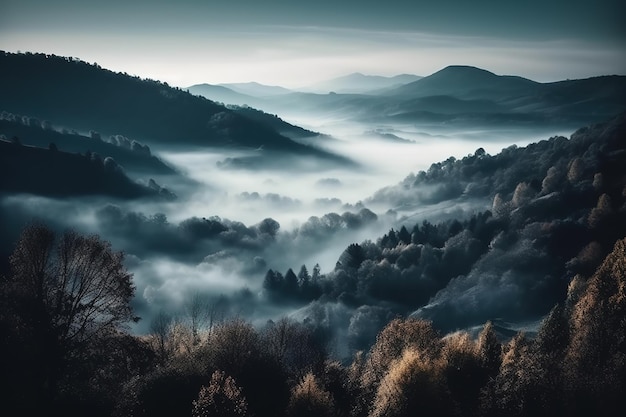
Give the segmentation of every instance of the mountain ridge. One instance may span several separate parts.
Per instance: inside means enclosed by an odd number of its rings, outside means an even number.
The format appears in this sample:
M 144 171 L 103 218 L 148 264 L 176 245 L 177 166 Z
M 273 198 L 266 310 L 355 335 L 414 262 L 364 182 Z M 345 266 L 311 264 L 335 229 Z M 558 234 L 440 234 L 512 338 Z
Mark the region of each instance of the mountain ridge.
M 74 58 L 38 53 L 15 54 L 2 51 L 0 55 L 0 65 L 4 76 L 0 78 L 0 108 L 13 113 L 24 114 L 43 120 L 53 120 L 61 126 L 69 126 L 84 131 L 96 130 L 104 135 L 122 134 L 148 144 L 169 147 L 193 147 L 198 146 L 255 149 L 261 146 L 265 149 L 330 159 L 335 159 L 335 155 L 296 142 L 278 133 L 271 127 L 257 120 L 250 119 L 206 98 L 195 96 L 179 88 L 174 88 L 165 83 L 114 72 Z

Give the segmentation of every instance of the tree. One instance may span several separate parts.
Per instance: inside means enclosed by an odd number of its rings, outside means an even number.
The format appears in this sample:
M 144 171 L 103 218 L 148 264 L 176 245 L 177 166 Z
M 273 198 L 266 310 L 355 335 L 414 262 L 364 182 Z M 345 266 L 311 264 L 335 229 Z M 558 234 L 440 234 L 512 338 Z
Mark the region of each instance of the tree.
M 197 400 L 193 401 L 192 417 L 240 417 L 248 416 L 248 406 L 245 398 L 233 379 L 222 371 L 218 370 L 214 372 L 208 385 L 201 388 Z
M 416 351 L 425 358 L 434 358 L 438 356 L 441 346 L 440 337 L 437 331 L 433 327 L 431 322 L 419 319 L 410 318 L 405 320 L 399 319 L 392 320 L 378 335 L 367 362 L 367 368 L 364 377 L 365 383 L 376 385 L 383 377 L 387 373 L 392 362 L 399 359 L 403 354 L 405 350 L 410 348 Z
M 286 318 L 282 318 L 276 322 L 269 321 L 262 334 L 262 344 L 266 353 L 279 362 L 289 375 L 293 375 L 300 379 L 306 372 L 319 368 L 325 359 L 326 353 L 320 341 L 316 339 L 312 329 L 301 323 Z
M 298 293 L 299 288 L 298 284 L 299 284 L 297 276 L 291 268 L 289 268 L 284 277 L 284 284 L 285 282 L 284 291 L 286 296 L 291 297 L 296 297 Z
M 79 344 L 114 331 L 130 321 L 137 321 L 130 304 L 135 288 L 132 283 L 132 275 L 123 266 L 124 256 L 123 252 L 114 252 L 108 242 L 101 240 L 97 235 L 85 236 L 69 230 L 56 243 L 54 233 L 45 226 L 31 225 L 24 230 L 10 259 L 12 274 L 10 280 L 26 297 L 31 298 L 33 302 L 40 304 L 41 309 L 61 344 Z
M 477 348 L 479 357 L 486 372 L 489 377 L 495 377 L 499 370 L 501 364 L 502 348 L 501 343 L 498 341 L 492 321 L 488 321 L 484 326 L 478 337 L 478 344 Z
M 135 289 L 131 281 L 132 276 L 123 266 L 124 254 L 111 250 L 111 245 L 96 236 L 84 236 L 72 231 L 65 232 L 58 241 L 53 231 L 44 225 L 33 224 L 24 229 L 10 258 L 10 272 L 1 289 L 7 303 L 3 303 L 3 321 L 8 317 L 21 325 L 13 329 L 16 338 L 29 347 L 26 362 L 37 371 L 31 382 L 39 391 L 35 394 L 43 407 L 56 396 L 59 382 L 69 370 L 69 363 L 80 363 L 79 358 L 87 354 L 89 348 L 98 342 L 114 335 L 128 322 L 139 320 L 133 314 L 130 303 Z
M 400 230 L 398 234 L 398 238 L 405 244 L 407 244 L 411 243 L 411 236 L 406 227 L 403 225 Z
M 185 312 L 193 337 L 194 344 L 198 343 L 199 335 L 199 330 L 206 326 L 209 319 L 209 315 L 211 311 L 209 301 L 196 292 L 186 301 L 184 306 Z
M 309 372 L 304 377 L 301 382 L 297 385 L 293 391 L 287 411 L 288 417 L 331 417 L 335 415 L 333 398 L 328 392 L 323 389 L 315 376 Z
M 457 408 L 446 385 L 440 361 L 426 358 L 413 348 L 406 349 L 400 358 L 392 363 L 390 369 L 381 382 L 377 392 L 370 417 L 406 417 L 418 415 L 433 416 L 452 416 L 457 414 Z
M 626 388 L 626 354 L 625 350 L 626 332 L 626 298 L 626 238 L 616 242 L 612 252 L 606 257 L 595 273 L 588 281 L 585 288 L 581 289 L 570 314 L 570 336 L 565 358 L 565 372 L 567 388 L 570 398 L 569 404 L 572 409 L 579 409 L 582 415 L 608 415 L 611 410 L 623 409 L 623 393 Z M 562 340 L 558 339 L 558 346 L 562 347 Z
M 163 365 L 172 353 L 171 345 L 168 340 L 169 338 L 172 322 L 172 317 L 163 311 L 160 311 L 152 320 L 150 324 L 150 328 L 153 341 L 155 345 L 155 350 L 161 363 Z
M 306 267 L 307 266 L 303 264 L 298 274 L 298 280 L 300 288 L 303 293 L 307 293 L 309 285 L 310 285 L 311 277 Z

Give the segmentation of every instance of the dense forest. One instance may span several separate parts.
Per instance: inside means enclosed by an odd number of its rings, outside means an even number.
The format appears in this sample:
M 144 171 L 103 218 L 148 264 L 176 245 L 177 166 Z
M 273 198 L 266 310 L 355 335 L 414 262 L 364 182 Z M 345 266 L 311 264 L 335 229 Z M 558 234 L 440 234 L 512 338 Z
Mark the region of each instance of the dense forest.
M 258 326 L 227 309 L 228 299 L 207 300 L 198 296 L 186 301 L 184 314 L 174 317 L 164 312 L 152 318 L 148 335 L 131 334 L 128 325 L 140 319 L 131 308 L 136 289 L 123 255 L 97 235 L 86 235 L 70 230 L 60 234 L 37 222 L 24 228 L 8 261 L 10 267 L 0 281 L 0 325 L 5 406 L 29 414 L 127 416 L 410 416 L 414 415 L 471 416 L 602 415 L 624 409 L 623 394 L 626 384 L 626 238 L 626 178 L 624 174 L 624 115 L 607 122 L 579 130 L 569 140 L 557 137 L 522 148 L 510 148 L 493 157 L 480 150 L 460 160 L 450 159 L 376 194 L 372 199 L 417 196 L 425 185 L 437 196 L 454 184 L 464 189 L 461 196 L 452 191 L 446 198 L 493 197 L 492 209 L 466 218 L 417 223 L 391 230 L 374 242 L 353 243 L 339 256 L 335 270 L 323 274 L 318 267 L 280 273 L 271 269 L 265 274 L 264 295 L 276 305 L 287 303 L 308 305 L 305 320 L 285 317 Z M 175 228 L 164 219 L 131 218 L 111 205 L 103 213 L 112 228 L 135 224 L 134 234 L 164 232 L 163 238 L 151 240 L 165 244 L 184 232 L 191 250 L 193 239 L 224 239 L 234 232 L 263 246 L 278 245 L 279 224 L 270 218 L 250 228 L 217 218 L 187 220 Z M 324 304 L 353 308 L 348 337 L 349 356 L 336 351 L 337 316 L 315 319 Z M 514 320 L 542 317 L 539 327 L 515 333 L 491 319 L 498 317 Z M 378 217 L 364 208 L 358 216 L 347 213 L 334 219 L 352 228 Z M 320 231 L 330 218 L 311 220 L 310 229 Z M 254 305 L 255 293 L 240 294 Z M 6 143 L 12 149 L 24 148 L 18 143 Z
M 0 129 L 0 375 L 5 408 L 27 415 L 94 416 L 262 416 L 373 417 L 428 415 L 471 416 L 603 415 L 625 409 L 626 375 L 626 113 L 575 131 L 570 138 L 556 136 L 521 147 L 513 145 L 492 156 L 481 148 L 463 157 L 446 159 L 351 204 L 334 196 L 356 183 L 336 169 L 362 171 L 351 150 L 339 155 L 303 144 L 336 139 L 289 124 L 276 115 L 244 106 L 226 106 L 153 80 L 112 72 L 74 58 L 43 54 L 0 53 Z M 400 118 L 436 103 L 443 109 L 460 108 L 452 120 L 468 124 L 484 104 L 486 119 L 529 123 L 538 117 L 546 122 L 598 119 L 623 107 L 624 76 L 541 84 L 464 67 L 450 67 L 402 88 L 412 107 L 395 113 Z M 305 172 L 312 175 L 296 187 L 324 190 L 323 197 L 310 202 L 284 188 L 267 186 Z M 531 115 L 493 109 L 486 99 L 504 102 L 542 105 Z M 210 149 L 217 155 L 195 163 L 185 154 L 175 166 L 176 151 L 196 153 Z M 314 95 L 323 107 L 330 101 L 365 100 L 360 95 Z M 281 225 L 283 212 L 306 210 L 306 218 Z M 206 183 L 189 173 L 207 166 L 213 165 Z M 456 89 L 460 98 L 428 95 L 449 87 Z M 260 218 L 233 219 L 249 209 Z M 239 180 L 252 189 L 231 188 Z
M 37 53 L 11 53 L 0 51 L 0 64 L 4 76 L 0 78 L 0 109 L 29 116 L 41 120 L 52 121 L 59 125 L 84 131 L 95 130 L 106 136 L 120 134 L 146 143 L 174 148 L 199 146 L 208 148 L 223 147 L 254 149 L 262 145 L 268 150 L 307 155 L 330 161 L 347 162 L 345 158 L 295 142 L 278 133 L 276 129 L 298 130 L 285 123 L 276 123 L 276 119 L 253 113 L 228 109 L 222 105 L 158 81 L 114 72 L 76 58 Z
M 124 325 L 136 319 L 129 304 L 134 292 L 132 277 L 123 266 L 124 255 L 96 236 L 86 236 L 70 231 L 56 237 L 46 226 L 34 224 L 24 230 L 10 259 L 11 272 L 1 280 L 2 380 L 5 407 L 29 415 L 214 416 L 409 416 L 421 413 L 434 416 L 561 415 L 602 415 L 624 409 L 623 398 L 626 381 L 626 324 L 626 239 L 619 240 L 591 275 L 579 274 L 570 282 L 564 302 L 554 306 L 533 339 L 520 332 L 507 340 L 498 337 L 491 322 L 486 322 L 476 339 L 466 332 L 439 333 L 428 320 L 412 318 L 395 318 L 382 329 L 370 350 L 357 352 L 346 364 L 334 360 L 326 351 L 323 336 L 305 323 L 282 319 L 258 329 L 240 318 L 225 318 L 216 306 L 191 300 L 185 318 L 174 321 L 164 315 L 154 319 L 150 336 L 132 336 Z
M 511 322 L 535 321 L 546 315 L 552 306 L 565 300 L 568 287 L 575 276 L 590 276 L 618 240 L 626 235 L 626 180 L 624 176 L 626 120 L 623 115 L 608 122 L 577 130 L 570 139 L 555 137 L 521 148 L 511 147 L 492 157 L 481 149 L 459 160 L 452 158 L 408 177 L 398 185 L 379 190 L 366 204 L 385 201 L 399 208 L 429 204 L 437 208 L 441 203 L 459 205 L 487 197 L 493 201 L 491 209 L 434 223 L 427 221 L 412 223 L 410 218 L 402 218 L 398 229 L 393 229 L 376 240 L 350 244 L 339 257 L 335 269 L 325 274 L 310 274 L 305 266 L 283 273 L 270 269 L 265 276 L 264 287 L 274 301 L 309 303 L 310 316 L 315 316 L 315 311 L 332 302 L 356 310 L 343 324 L 347 329 L 347 342 L 352 350 L 369 348 L 375 340 L 376 334 L 394 315 L 410 315 L 432 321 L 437 330 L 448 332 L 480 325 L 488 320 Z M 335 322 L 343 320 L 335 314 Z

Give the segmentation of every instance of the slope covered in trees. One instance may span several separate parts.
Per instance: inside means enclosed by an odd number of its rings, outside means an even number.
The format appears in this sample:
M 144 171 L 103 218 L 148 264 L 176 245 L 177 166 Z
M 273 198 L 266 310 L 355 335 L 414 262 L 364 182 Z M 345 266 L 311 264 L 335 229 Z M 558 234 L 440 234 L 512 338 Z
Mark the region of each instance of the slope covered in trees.
M 267 149 L 327 158 L 337 157 L 326 152 L 299 144 L 280 134 L 266 124 L 253 120 L 216 103 L 154 80 L 144 80 L 124 74 L 112 72 L 76 59 L 44 54 L 17 54 L 0 52 L 0 66 L 3 70 L 3 76 L 0 80 L 0 108 L 13 113 L 26 114 L 41 120 L 51 120 L 63 126 L 69 126 L 83 131 L 96 130 L 106 136 L 120 134 L 153 145 L 170 146 L 243 147 L 255 149 L 262 145 Z
M 310 416 L 358 417 L 430 415 L 437 416 L 469 416 L 604 415 L 624 412 L 623 391 L 626 384 L 626 353 L 623 342 L 626 335 L 624 323 L 626 268 L 626 239 L 619 240 L 589 279 L 579 273 L 570 283 L 566 299 L 551 310 L 533 339 L 520 332 L 508 340 L 499 339 L 491 322 L 485 323 L 477 338 L 463 331 L 444 335 L 423 319 L 392 319 L 377 336 L 374 345 L 341 364 L 330 357 L 322 337 L 308 324 L 284 319 L 256 328 L 243 320 L 216 316 L 214 306 L 194 303 L 185 319 L 176 321 L 163 317 L 153 323 L 151 335 L 139 337 L 126 334 L 123 324 L 135 318 L 129 303 L 134 291 L 130 275 L 122 265 L 123 257 L 100 239 L 67 232 L 59 240 L 44 226 L 31 226 L 24 231 L 10 259 L 11 272 L 0 280 L 0 323 L 5 407 L 29 413 L 112 416 Z
M 146 145 L 121 135 L 113 135 L 103 139 L 99 132 L 91 131 L 89 136 L 79 134 L 78 132 L 65 129 L 57 130 L 51 123 L 26 116 L 22 116 L 2 111 L 0 115 L 0 135 L 4 135 L 6 139 L 18 138 L 22 144 L 45 148 L 53 146 L 62 151 L 76 153 L 83 153 L 90 152 L 115 159 L 125 170 L 140 173 L 161 174 L 175 174 L 174 170 L 152 154 L 150 148 Z
M 59 151 L 54 144 L 48 149 L 22 145 L 17 138 L 14 142 L 0 140 L 0 191 L 4 193 L 23 193 L 57 197 L 104 195 L 121 198 L 162 197 L 169 199 L 176 198 L 172 193 L 152 182 L 150 186 L 141 185 L 128 178 L 122 169 L 112 157 L 103 158 L 95 153 L 75 154 Z
M 521 148 L 508 148 L 494 157 L 480 151 L 461 160 L 449 159 L 415 175 L 411 175 L 399 185 L 379 191 L 368 204 L 375 200 L 395 202 L 400 205 L 447 201 L 454 203 L 480 198 L 493 200 L 491 210 L 475 213 L 465 218 L 445 220 L 438 223 L 411 222 L 411 218 L 402 218 L 398 229 L 393 229 L 377 240 L 351 244 L 339 257 L 335 269 L 313 280 L 294 279 L 293 271 L 283 275 L 270 270 L 266 276 L 264 287 L 269 295 L 280 300 L 298 300 L 302 305 L 314 301 L 301 313 L 305 317 L 315 317 L 323 306 L 338 305 L 348 309 L 347 318 L 335 317 L 347 333 L 348 344 L 354 349 L 367 348 L 373 341 L 372 326 L 383 326 L 390 316 L 412 314 L 416 317 L 431 320 L 436 328 L 447 332 L 479 325 L 490 319 L 505 324 L 535 322 L 545 315 L 553 305 L 564 301 L 569 283 L 578 274 L 589 276 L 618 239 L 626 237 L 626 180 L 624 176 L 626 119 L 623 115 L 608 122 L 579 130 L 569 138 L 554 138 Z

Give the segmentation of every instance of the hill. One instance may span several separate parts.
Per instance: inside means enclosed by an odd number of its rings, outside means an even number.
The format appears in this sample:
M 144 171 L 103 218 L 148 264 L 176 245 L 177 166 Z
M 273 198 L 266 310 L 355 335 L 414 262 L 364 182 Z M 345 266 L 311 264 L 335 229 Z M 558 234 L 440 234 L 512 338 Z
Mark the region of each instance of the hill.
M 54 129 L 52 125 L 41 123 L 38 119 L 1 112 L 0 117 L 0 135 L 4 135 L 6 139 L 18 138 L 23 145 L 30 145 L 42 148 L 47 148 L 52 144 L 62 151 L 73 153 L 80 153 L 93 152 L 99 154 L 104 158 L 111 157 L 127 171 L 131 171 L 140 174 L 176 174 L 175 170 L 152 154 L 149 147 L 138 142 L 120 135 L 114 135 L 105 140 L 95 132 L 88 136 L 64 129 L 60 131 Z
M 214 85 L 203 83 L 205 84 L 195 84 L 184 89 L 195 95 L 201 96 L 210 100 L 226 104 L 243 105 L 253 105 L 257 100 L 256 98 L 248 95 L 237 92 L 227 87 L 219 85 Z
M 402 74 L 391 77 L 387 77 L 374 75 L 366 75 L 357 72 L 318 83 L 299 89 L 299 91 L 308 92 L 328 93 L 332 91 L 336 93 L 355 94 L 366 93 L 377 90 L 386 88 L 397 87 L 401 85 L 410 83 L 420 79 L 420 76 L 409 74 Z
M 254 97 L 260 98 L 292 93 L 292 91 L 283 87 L 266 85 L 255 82 L 249 82 L 245 83 L 230 83 L 218 84 L 221 86 L 241 94 Z
M 144 80 L 124 74 L 112 72 L 76 59 L 43 54 L 16 54 L 1 52 L 0 65 L 3 75 L 0 79 L 0 108 L 14 113 L 27 114 L 42 120 L 53 120 L 63 126 L 71 126 L 82 131 L 97 130 L 104 136 L 119 134 L 150 144 L 156 144 L 163 147 L 190 146 L 263 148 L 270 150 L 334 159 L 333 155 L 295 142 L 281 135 L 265 124 L 249 119 L 214 102 L 154 80 Z
M 520 148 L 513 146 L 492 157 L 481 149 L 460 160 L 453 158 L 434 164 L 426 171 L 410 175 L 398 185 L 382 189 L 363 203 L 368 206 L 394 207 L 396 211 L 414 206 L 443 212 L 442 208 L 455 207 L 457 214 L 434 222 L 418 221 L 416 216 L 401 217 L 397 227 L 376 240 L 350 244 L 338 258 L 335 269 L 319 279 L 317 285 L 287 286 L 287 277 L 270 270 L 266 276 L 265 289 L 277 299 L 312 303 L 302 311 L 303 319 L 313 319 L 318 303 L 340 303 L 352 308 L 367 318 L 367 323 L 385 323 L 385 317 L 411 315 L 432 321 L 434 326 L 445 332 L 467 329 L 490 320 L 516 324 L 537 323 L 555 304 L 564 302 L 571 280 L 590 276 L 618 240 L 626 236 L 626 205 L 624 168 L 626 164 L 626 113 L 605 122 L 579 129 L 569 138 L 555 137 Z M 369 347 L 352 326 L 354 318 L 348 321 L 360 348 Z M 473 203 L 468 214 L 458 208 L 469 202 Z M 375 335 L 370 328 L 363 330 L 365 335 Z M 487 203 L 479 211 L 481 201 Z
M 301 93 L 281 96 L 263 105 L 263 110 L 283 113 L 312 112 L 325 117 L 337 117 L 368 122 L 398 122 L 405 123 L 424 122 L 442 124 L 459 124 L 473 126 L 488 126 L 496 124 L 527 124 L 575 127 L 583 123 L 597 123 L 626 110 L 626 76 L 604 76 L 578 80 L 567 80 L 550 83 L 541 83 L 515 76 L 504 76 L 471 66 L 449 66 L 433 74 L 410 83 L 394 88 L 359 94 L 335 93 L 325 94 L 309 94 Z
M 48 149 L 22 145 L 18 142 L 0 141 L 0 192 L 5 193 L 23 193 L 54 197 L 89 196 L 102 195 L 126 199 L 162 196 L 168 198 L 175 197 L 169 191 L 161 188 L 152 181 L 148 187 L 135 183 L 127 177 L 121 167 L 110 157 L 103 159 L 95 153 L 75 154 L 59 151 L 53 146 Z
M 486 70 L 468 66 L 449 66 L 433 74 L 413 82 L 388 91 L 387 95 L 418 97 L 449 95 L 459 98 L 488 99 L 497 98 L 504 94 L 528 93 L 540 84 L 522 77 L 510 76 L 499 76 Z
M 253 120 L 256 120 L 265 124 L 271 127 L 278 132 L 283 135 L 290 138 L 295 139 L 308 137 L 319 136 L 320 134 L 286 122 L 278 116 L 261 111 L 248 106 L 228 106 L 228 108 Z

